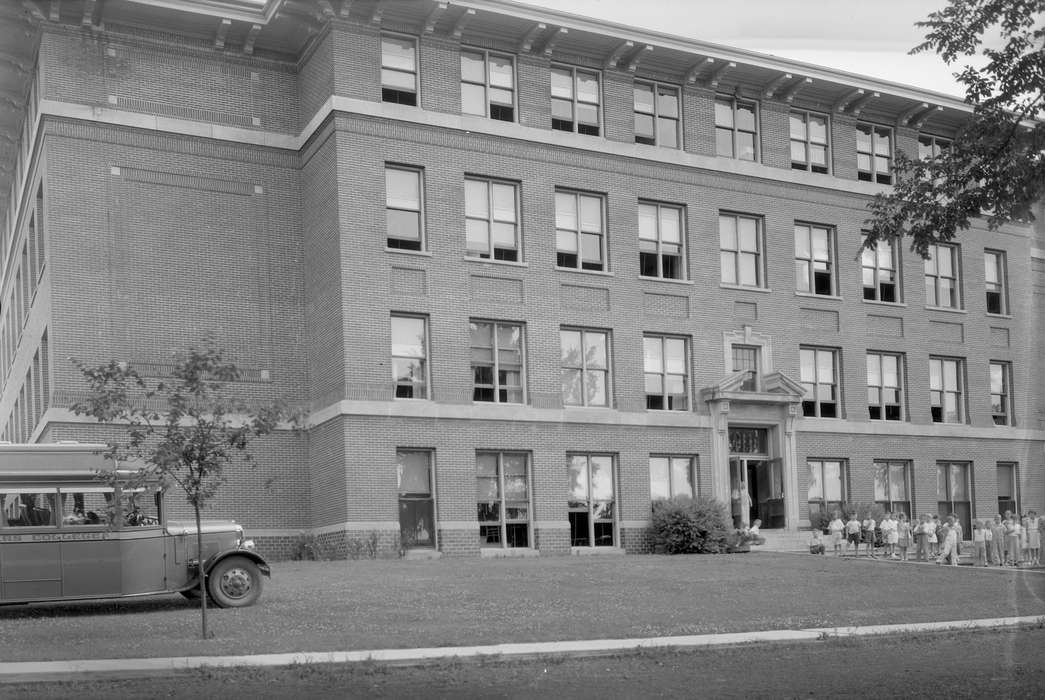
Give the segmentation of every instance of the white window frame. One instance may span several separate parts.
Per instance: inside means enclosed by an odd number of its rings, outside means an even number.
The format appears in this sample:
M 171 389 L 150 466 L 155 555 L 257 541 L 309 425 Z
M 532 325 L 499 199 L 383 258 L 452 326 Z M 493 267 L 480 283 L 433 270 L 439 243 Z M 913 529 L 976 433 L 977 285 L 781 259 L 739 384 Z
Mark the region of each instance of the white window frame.
M 800 368 L 801 382 L 805 389 L 802 404 L 803 415 L 810 417 L 837 419 L 843 418 L 843 404 L 840 381 L 841 373 L 841 351 L 836 348 L 813 346 L 800 346 Z M 824 381 L 821 372 L 823 359 L 829 355 L 831 359 L 831 374 L 830 381 Z M 813 366 L 813 375 L 809 376 L 804 359 L 812 352 Z M 833 400 L 820 399 L 822 387 L 830 387 Z M 834 415 L 826 415 L 831 413 L 826 408 L 833 404 Z
M 684 205 L 670 204 L 646 200 L 639 200 L 638 205 L 639 270 L 640 276 L 657 279 L 686 280 L 686 219 Z M 665 241 L 666 228 L 664 215 L 669 212 L 673 213 L 676 219 L 677 242 Z M 653 238 L 643 234 L 650 233 L 643 228 L 643 211 L 653 210 Z M 672 258 L 677 260 L 677 274 L 673 276 L 665 274 L 666 261 Z M 645 274 L 644 256 L 652 256 L 657 274 Z M 673 245 L 676 249 L 673 253 L 671 249 Z
M 570 91 L 568 96 L 564 94 L 556 94 L 556 89 L 554 85 L 550 85 L 550 96 L 552 103 L 552 129 L 556 130 L 595 136 L 600 136 L 602 132 L 602 114 L 601 97 L 602 87 L 601 72 L 559 64 L 551 65 L 551 73 L 568 73 L 570 81 Z M 582 75 L 594 80 L 596 87 L 596 92 L 594 101 L 582 99 L 579 87 L 579 82 Z M 568 122 L 554 116 L 556 102 L 563 103 L 569 103 L 571 118 Z M 595 108 L 595 122 L 581 121 L 580 115 L 582 107 Z
M 676 86 L 657 82 L 635 80 L 633 86 L 634 133 L 635 143 L 678 149 L 682 149 L 681 117 L 682 113 L 681 90 Z M 674 96 L 677 113 L 673 116 L 664 113 L 660 99 L 662 94 Z M 653 136 L 640 135 L 638 125 L 641 114 L 652 120 Z M 652 95 L 652 105 L 648 108 L 640 108 L 640 103 L 635 97 L 640 87 Z M 664 136 L 671 133 L 673 142 L 667 143 Z
M 461 48 L 461 103 L 462 113 L 485 117 L 496 120 L 515 123 L 518 118 L 518 99 L 517 72 L 514 55 L 474 48 Z M 492 81 L 490 64 L 491 58 L 505 60 L 511 65 L 512 83 L 510 88 L 503 85 L 496 84 Z M 466 101 L 464 95 L 467 86 L 477 86 L 482 88 L 484 108 L 483 112 L 466 110 Z M 465 77 L 463 66 L 466 55 L 481 57 L 483 68 L 483 78 L 482 82 Z M 511 91 L 511 104 L 507 105 L 503 102 L 495 101 L 493 97 L 494 91 Z M 497 110 L 510 108 L 511 116 L 507 118 Z
M 807 503 L 811 514 L 818 511 L 829 515 L 835 510 L 841 510 L 848 501 L 849 480 L 848 475 L 848 461 L 844 459 L 832 458 L 817 458 L 807 458 L 809 482 L 807 489 Z M 827 492 L 826 467 L 828 463 L 837 465 L 839 476 L 839 500 L 829 499 Z M 813 505 L 817 506 L 815 511 Z
M 525 404 L 527 399 L 526 388 L 526 340 L 525 325 L 520 323 L 482 319 L 473 319 L 469 321 L 470 327 L 480 324 L 492 325 L 491 334 L 492 347 L 470 345 L 470 360 L 473 378 L 473 401 L 480 403 Z M 499 333 L 500 328 L 519 329 L 519 363 L 517 367 L 504 361 L 501 354 L 510 351 L 500 348 Z M 491 383 L 480 383 L 476 381 L 476 368 L 487 367 L 491 368 Z M 502 377 L 502 373 L 507 373 L 517 370 L 519 375 L 519 382 L 517 386 L 506 382 Z M 492 398 L 488 400 L 476 398 L 478 391 L 490 389 Z M 477 352 L 489 349 L 489 359 L 481 362 L 476 359 Z M 509 398 L 514 392 L 520 399 L 516 401 Z
M 719 218 L 720 260 L 720 280 L 723 285 L 756 289 L 768 289 L 765 265 L 765 257 L 764 222 L 761 216 L 733 212 L 720 211 Z M 755 250 L 748 250 L 744 247 L 740 233 L 742 220 L 753 222 L 755 226 Z M 746 260 L 753 261 L 756 280 L 756 284 L 746 284 L 741 281 L 742 271 L 746 268 L 741 264 Z M 725 240 L 726 232 L 723 226 L 723 219 L 732 220 L 732 245 L 728 246 L 729 241 Z M 731 272 L 732 280 L 726 278 L 727 269 Z
M 909 460 L 874 460 L 875 472 L 873 478 L 874 502 L 882 506 L 886 512 L 893 513 L 902 512 L 909 517 L 913 514 L 912 508 L 911 489 L 912 480 L 911 476 L 912 464 Z M 905 499 L 897 498 L 900 494 L 894 492 L 894 470 L 901 470 Z M 904 504 L 905 508 L 897 510 L 897 504 Z M 881 477 L 884 472 L 885 476 L 884 482 Z
M 610 332 L 605 330 L 574 327 L 561 327 L 560 331 L 562 390 L 562 405 L 572 407 L 610 407 L 612 403 L 612 361 Z M 592 363 L 588 355 L 588 336 L 602 336 L 605 353 L 605 367 L 599 367 Z M 563 338 L 565 333 L 578 334 L 581 356 L 577 362 L 566 356 L 566 345 Z M 567 378 L 570 373 L 579 373 L 580 393 L 580 402 L 568 401 Z M 595 375 L 602 375 L 602 383 L 605 402 L 599 403 L 592 400 L 589 389 Z
M 835 228 L 826 225 L 803 222 L 796 222 L 794 226 L 796 281 L 796 289 L 798 293 L 819 296 L 838 296 L 837 260 Z M 826 245 L 824 251 L 817 251 L 814 242 L 815 236 L 822 231 Z M 825 274 L 827 279 L 827 291 L 821 291 L 822 278 Z
M 496 496 L 492 499 L 477 500 L 477 520 L 479 524 L 479 544 L 481 548 L 510 549 L 532 549 L 534 545 L 533 538 L 531 461 L 529 453 L 513 451 L 480 450 L 476 451 L 476 470 L 477 486 L 484 479 L 494 479 L 496 483 Z M 508 499 L 507 477 L 505 473 L 505 457 L 521 458 L 523 462 L 526 496 L 524 500 Z M 481 520 L 481 505 L 492 502 L 497 505 L 498 519 Z M 494 469 L 495 473 L 492 477 L 479 473 L 481 460 L 484 456 L 495 458 Z M 525 544 L 513 544 L 510 530 L 516 530 L 518 525 L 522 525 L 526 540 Z M 527 514 L 525 518 L 508 518 L 508 508 L 518 508 L 523 506 Z M 488 528 L 496 528 L 496 541 L 491 541 L 491 533 Z
M 892 176 L 895 141 L 894 133 L 892 128 L 859 121 L 856 125 L 857 143 L 856 150 L 858 179 L 879 184 L 892 184 L 893 180 Z M 879 143 L 882 138 L 887 138 L 888 149 L 886 153 L 879 152 Z M 861 148 L 860 136 L 863 132 L 869 140 L 868 148 Z M 867 167 L 861 167 L 861 155 L 867 159 Z M 881 158 L 885 159 L 884 168 L 880 162 Z
M 902 303 L 902 289 L 899 259 L 899 250 L 889 240 L 879 240 L 874 249 L 862 248 L 861 255 L 861 262 L 863 293 L 864 300 L 885 303 Z M 893 299 L 885 299 L 883 285 L 891 283 L 893 290 Z
M 557 188 L 555 193 L 556 249 L 558 268 L 583 271 L 608 272 L 608 259 L 606 207 L 606 196 L 599 194 L 563 188 Z M 585 261 L 584 250 L 584 242 L 592 238 L 597 239 L 599 254 L 598 265 Z M 592 228 L 592 223 L 584 220 L 584 202 L 597 202 L 599 212 L 598 229 Z M 572 199 L 572 224 L 568 217 L 569 212 L 564 212 L 562 206 L 568 199 Z M 575 265 L 564 264 L 564 256 L 576 256 Z M 562 242 L 572 239 L 573 248 L 572 252 L 562 246 Z
M 468 175 L 465 179 L 465 202 L 466 256 L 482 259 L 511 262 L 522 262 L 522 250 L 520 232 L 520 188 L 518 183 L 506 180 Z M 495 188 L 512 188 L 512 210 L 508 219 L 496 206 Z M 471 235 L 473 228 L 481 224 L 485 227 L 486 248 L 482 251 L 472 248 Z M 513 239 L 512 247 L 498 246 L 496 231 L 510 225 Z M 479 202 L 473 201 L 470 193 L 474 191 L 468 183 L 475 183 L 484 187 L 484 198 Z M 476 204 L 481 204 L 484 212 L 476 208 Z
M 430 370 L 428 340 L 428 321 L 426 317 L 415 315 L 394 313 L 390 318 L 391 343 L 390 348 L 391 362 L 394 387 L 392 396 L 397 399 L 430 399 L 430 381 L 429 374 Z M 410 354 L 404 351 L 404 347 L 397 348 L 395 324 L 397 320 L 415 321 L 421 323 L 422 338 L 420 354 Z M 397 371 L 398 361 L 419 361 L 421 370 L 420 381 L 404 381 Z M 421 395 L 400 396 L 400 387 L 418 390 Z
M 935 415 L 931 415 L 932 423 L 953 424 L 961 424 L 967 422 L 967 417 L 965 389 L 965 359 L 956 357 L 930 356 L 929 361 L 930 411 L 939 408 L 939 420 Z M 955 420 L 947 420 L 946 408 L 948 396 L 953 397 L 955 408 L 957 415 Z M 953 376 L 955 380 L 953 384 L 948 381 L 948 367 L 953 367 Z
M 926 306 L 932 308 L 957 309 L 963 309 L 963 297 L 961 283 L 961 271 L 960 264 L 961 260 L 960 247 L 956 244 L 933 243 L 928 246 L 928 256 L 924 261 L 924 269 L 926 293 Z M 953 299 L 951 303 L 941 303 L 941 293 L 945 288 L 943 280 L 952 280 Z M 941 270 L 942 251 L 947 251 L 951 275 L 946 274 L 946 270 Z
M 381 33 L 381 75 L 382 101 L 413 106 L 417 106 L 419 101 L 418 76 L 419 55 L 417 39 L 411 36 L 386 33 Z M 396 63 L 386 52 L 386 41 L 408 43 L 412 44 L 413 58 L 413 64 L 409 69 Z M 387 82 L 386 78 L 392 75 L 412 76 L 412 88 L 408 89 L 401 85 L 394 84 L 395 80 Z M 402 99 L 407 97 L 412 97 L 412 99 Z
M 680 411 L 689 411 L 691 406 L 690 393 L 690 346 L 689 339 L 682 336 L 659 334 L 644 334 L 643 339 L 644 373 L 644 382 L 647 410 Z M 682 344 L 682 366 L 668 367 L 666 347 L 669 342 Z M 683 385 L 682 392 L 668 392 L 669 379 L 677 380 L 680 376 Z M 655 377 L 659 386 L 660 392 L 650 392 L 650 380 Z M 659 400 L 660 406 L 652 405 Z M 651 360 L 655 360 L 655 364 L 651 365 Z
M 1014 426 L 1013 413 L 1012 380 L 1012 363 L 1003 361 L 991 360 L 989 364 L 989 379 L 991 414 L 994 425 L 1001 426 Z
M 696 456 L 690 455 L 666 454 L 656 453 L 649 455 L 650 494 L 651 501 L 661 498 L 668 499 L 680 497 L 696 498 L 699 492 L 698 483 L 697 460 Z M 662 493 L 658 485 L 662 483 L 667 486 L 666 493 Z M 686 485 L 679 484 L 679 480 L 686 480 Z
M 393 250 L 424 251 L 426 247 L 424 203 L 425 199 L 424 172 L 421 168 L 397 164 L 385 163 L 385 174 L 386 247 Z M 412 244 L 414 239 L 392 236 L 388 224 L 389 218 L 389 212 L 409 212 L 417 218 L 418 236 L 416 245 Z M 418 196 L 416 202 L 411 202 L 406 198 L 394 199 L 389 177 L 390 172 L 405 173 L 412 173 L 416 179 Z
M 755 100 L 741 99 L 733 96 L 717 95 L 714 100 L 715 110 L 714 120 L 716 149 L 716 155 L 724 157 L 753 162 L 760 162 L 761 152 L 759 140 L 760 131 L 759 127 L 760 115 L 759 103 Z M 751 130 L 742 128 L 737 125 L 737 114 L 739 106 L 751 106 L 753 113 L 753 126 Z M 748 158 L 740 155 L 739 134 L 750 134 L 752 143 L 752 157 Z M 718 145 L 719 141 L 718 134 L 726 131 L 730 131 L 731 150 L 729 154 L 719 151 Z M 721 123 L 718 117 L 719 113 L 718 105 L 728 106 L 730 111 L 730 124 Z
M 1009 308 L 1006 253 L 1000 250 L 984 249 L 985 275 L 985 301 L 988 314 L 999 315 L 1009 315 Z M 992 310 L 992 296 L 996 301 L 996 310 Z
M 595 548 L 600 547 L 619 547 L 620 538 L 619 525 L 619 507 L 617 461 L 616 456 L 608 453 L 580 452 L 571 451 L 567 455 L 568 475 L 577 459 L 584 459 L 584 475 L 583 494 L 579 493 L 575 487 L 581 487 L 581 484 L 571 484 L 567 506 L 568 514 L 571 518 L 570 527 L 571 547 Z M 597 499 L 592 487 L 592 459 L 609 460 L 611 499 Z M 574 524 L 572 518 L 573 514 L 584 514 L 587 518 L 588 524 L 586 536 L 587 545 L 577 544 L 578 538 L 574 534 Z M 610 542 L 600 543 L 596 530 L 597 524 L 610 525 Z M 601 505 L 610 503 L 611 517 L 599 517 Z
M 867 351 L 866 355 L 867 371 L 867 385 L 869 421 L 902 422 L 906 420 L 905 399 L 905 379 L 904 354 L 898 353 L 871 351 Z M 895 363 L 896 385 L 890 385 L 886 383 L 885 358 L 891 358 Z M 885 401 L 886 391 L 895 391 L 896 402 Z M 896 406 L 896 418 L 889 418 L 888 407 Z M 874 415 L 874 408 L 878 408 L 878 417 Z M 877 401 L 872 397 L 877 394 Z
M 929 134 L 920 133 L 918 136 L 918 159 L 923 160 L 935 158 L 951 147 L 953 143 L 951 139 L 947 139 Z
M 829 174 L 831 161 L 830 134 L 831 121 L 828 115 L 807 110 L 792 109 L 789 114 L 789 125 L 791 168 L 820 174 Z M 811 133 L 810 124 L 811 118 L 823 119 L 825 132 L 822 141 L 814 139 Z M 824 165 L 815 164 L 810 156 L 814 148 L 822 148 L 824 153 Z M 795 124 L 791 120 L 796 117 L 800 118 L 803 132 L 800 138 L 794 131 Z M 795 159 L 795 150 L 798 145 L 802 147 L 803 159 Z

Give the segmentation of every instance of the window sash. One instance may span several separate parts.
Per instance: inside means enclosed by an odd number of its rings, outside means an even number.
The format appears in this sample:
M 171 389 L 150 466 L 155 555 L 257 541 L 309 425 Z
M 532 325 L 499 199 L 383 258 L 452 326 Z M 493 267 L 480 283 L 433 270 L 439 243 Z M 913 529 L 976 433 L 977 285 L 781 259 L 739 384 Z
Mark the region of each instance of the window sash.
M 803 398 L 803 409 L 804 415 L 812 417 L 839 418 L 841 401 L 838 390 L 838 351 L 833 349 L 819 348 L 800 348 L 801 382 L 805 391 Z
M 897 273 L 896 250 L 890 241 L 880 240 L 874 249 L 863 249 L 861 254 L 862 280 L 865 300 L 893 303 L 900 303 L 900 280 Z
M 867 353 L 867 379 L 869 415 L 871 420 L 899 421 L 903 420 L 903 364 L 901 355 L 885 353 Z
M 931 244 L 928 249 L 929 256 L 924 262 L 924 268 L 926 292 L 926 305 L 931 307 L 946 308 L 960 308 L 961 304 L 958 259 L 958 250 L 956 246 L 941 244 Z
M 480 546 L 496 545 L 502 548 L 529 547 L 531 539 L 530 524 L 532 511 L 529 480 L 530 476 L 529 459 L 527 453 L 503 452 L 479 452 L 476 457 L 477 471 L 477 517 L 480 527 Z
M 550 91 L 552 106 L 552 129 L 568 131 L 597 136 L 600 134 L 601 114 L 600 102 L 601 83 L 599 73 L 565 66 L 553 66 L 551 70 L 551 80 Z
M 761 218 L 730 214 L 719 214 L 719 221 L 721 282 L 725 284 L 763 288 Z
M 987 312 L 995 314 L 1004 314 L 1008 313 L 1006 286 L 1005 264 L 1004 253 L 993 251 L 984 251 L 985 273 L 985 292 Z
M 407 398 L 428 399 L 427 320 L 421 317 L 403 316 L 391 316 L 391 356 L 395 398 Z
M 610 402 L 610 385 L 609 334 L 603 331 L 564 328 L 560 330 L 562 389 L 563 404 L 567 406 L 587 406 L 608 407 Z
M 805 170 L 820 173 L 829 173 L 828 118 L 824 115 L 803 111 L 792 111 L 789 116 L 790 141 L 791 145 L 791 165 L 793 169 Z
M 935 358 L 930 358 L 930 404 L 933 422 L 948 423 L 962 423 L 965 419 L 965 415 L 963 403 L 963 361 L 959 359 Z
M 513 58 L 509 55 L 470 49 L 461 51 L 461 104 L 462 112 L 506 121 L 514 121 L 515 107 L 515 70 Z
M 846 501 L 846 466 L 844 460 L 808 460 L 809 478 L 807 502 L 824 505 L 831 504 L 840 504 Z
M 423 195 L 422 172 L 417 169 L 387 166 L 385 170 L 386 204 L 386 229 L 388 244 L 393 247 L 400 247 L 421 250 L 423 246 Z
M 681 109 L 679 92 L 678 88 L 655 83 L 635 82 L 633 89 L 634 111 L 634 134 L 636 143 L 674 148 L 680 147 L 679 128 Z
M 827 227 L 805 224 L 796 224 L 794 228 L 796 255 L 796 284 L 799 292 L 820 295 L 835 296 L 833 230 Z
M 648 202 L 640 202 L 638 206 L 638 228 L 640 255 L 640 275 L 670 279 L 681 279 L 685 278 L 684 265 L 684 220 L 682 206 Z
M 470 321 L 470 352 L 473 377 L 473 401 L 484 402 L 521 404 L 525 402 L 525 379 L 524 326 L 517 324 L 482 321 Z
M 417 49 L 415 40 L 411 38 L 382 35 L 381 40 L 382 53 L 381 76 L 382 86 L 399 91 L 404 91 L 417 94 Z
M 567 466 L 569 486 L 567 507 L 571 526 L 571 546 L 614 546 L 617 542 L 617 514 L 615 492 L 615 459 L 612 455 L 583 453 L 567 455 Z
M 465 178 L 466 256 L 509 261 L 519 261 L 518 208 L 518 186 L 514 183 L 491 179 Z
M 668 410 L 685 411 L 689 409 L 688 392 L 688 344 L 686 339 L 672 336 L 644 336 L 644 382 L 648 410 Z
M 667 499 L 686 496 L 695 498 L 697 492 L 694 465 L 694 458 L 686 456 L 651 455 L 649 459 L 651 501 L 658 499 Z
M 1010 391 L 1011 381 L 1011 367 L 1010 363 L 994 362 L 989 362 L 989 371 L 991 407 L 992 418 L 995 425 L 1011 425 L 1011 395 Z
M 597 195 L 565 190 L 559 190 L 555 192 L 557 265 L 561 267 L 593 271 L 602 271 L 606 270 L 605 237 L 605 198 L 601 195 Z
M 715 101 L 716 154 L 720 156 L 757 162 L 759 158 L 758 147 L 758 110 L 756 102 L 719 97 Z
M 857 162 L 859 179 L 884 184 L 891 184 L 892 180 L 891 172 L 892 160 L 892 129 L 862 123 L 856 125 L 857 139 Z

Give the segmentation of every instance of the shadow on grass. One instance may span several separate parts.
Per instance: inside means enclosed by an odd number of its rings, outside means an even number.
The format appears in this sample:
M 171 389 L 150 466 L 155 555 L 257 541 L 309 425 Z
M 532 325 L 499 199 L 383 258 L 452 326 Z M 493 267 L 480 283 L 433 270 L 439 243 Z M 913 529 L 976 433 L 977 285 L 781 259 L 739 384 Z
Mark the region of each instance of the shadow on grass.
M 126 599 L 96 600 L 78 602 L 9 604 L 0 605 L 0 621 L 7 620 L 52 618 L 85 617 L 119 614 L 139 614 L 199 608 L 199 601 L 189 600 L 180 595 L 166 595 L 161 597 Z M 216 609 L 211 605 L 208 611 Z

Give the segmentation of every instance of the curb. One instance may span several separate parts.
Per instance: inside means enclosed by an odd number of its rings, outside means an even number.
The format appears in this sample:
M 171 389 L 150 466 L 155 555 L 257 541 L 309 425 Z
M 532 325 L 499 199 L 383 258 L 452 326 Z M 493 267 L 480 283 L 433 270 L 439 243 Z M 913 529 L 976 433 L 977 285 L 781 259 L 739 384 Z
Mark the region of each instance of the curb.
M 199 668 L 268 667 L 313 664 L 380 662 L 402 665 L 418 665 L 440 660 L 491 657 L 507 659 L 551 655 L 581 657 L 657 648 L 685 649 L 768 642 L 807 641 L 901 633 L 916 633 L 1007 628 L 1025 625 L 1045 625 L 1045 616 L 1032 616 L 866 626 L 834 627 L 644 638 L 500 644 L 496 645 L 322 652 L 310 652 L 233 656 L 176 657 L 19 662 L 0 662 L 0 683 L 64 681 L 90 676 L 160 675 Z

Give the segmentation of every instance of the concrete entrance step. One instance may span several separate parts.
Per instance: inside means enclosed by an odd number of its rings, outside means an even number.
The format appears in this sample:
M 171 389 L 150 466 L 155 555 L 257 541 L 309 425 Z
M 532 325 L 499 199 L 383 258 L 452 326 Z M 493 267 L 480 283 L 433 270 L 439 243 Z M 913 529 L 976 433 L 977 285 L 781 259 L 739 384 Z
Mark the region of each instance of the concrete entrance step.
M 807 530 L 799 531 L 777 530 L 767 530 L 763 529 L 761 533 L 766 540 L 765 544 L 751 547 L 752 551 L 795 552 L 801 552 L 808 553 L 808 544 L 811 532 Z

